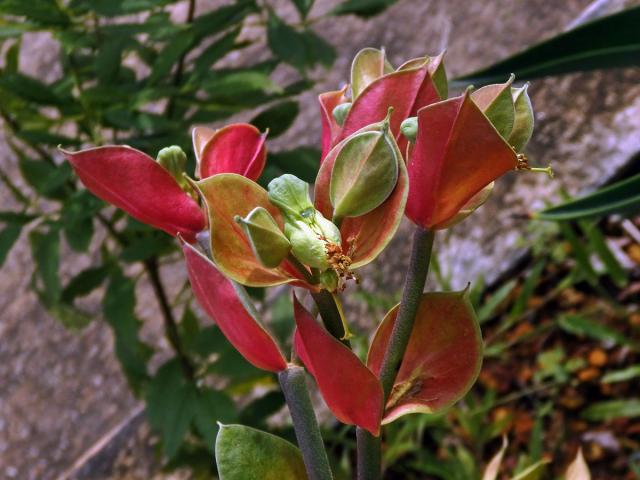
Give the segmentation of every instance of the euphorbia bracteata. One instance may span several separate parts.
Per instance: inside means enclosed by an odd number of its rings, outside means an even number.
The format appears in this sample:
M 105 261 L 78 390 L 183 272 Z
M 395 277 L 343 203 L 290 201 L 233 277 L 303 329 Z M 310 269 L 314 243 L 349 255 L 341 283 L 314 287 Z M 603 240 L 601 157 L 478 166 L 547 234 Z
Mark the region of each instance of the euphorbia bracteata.
M 170 158 L 178 156 L 179 146 L 162 150 L 157 161 L 139 150 L 126 146 L 105 146 L 74 152 L 63 152 L 86 187 L 97 196 L 123 210 L 138 220 L 165 231 L 171 235 L 182 235 L 185 240 L 194 243 L 196 234 L 206 228 L 205 216 L 197 202 L 185 191 L 190 188 L 183 183 L 179 163 Z M 194 148 L 202 178 L 217 172 L 235 172 L 256 178 L 261 174 L 265 160 L 264 136 L 253 126 L 246 124 L 234 124 L 217 131 L 201 128 L 194 129 Z M 234 149 L 235 144 L 242 146 Z
M 316 182 L 315 205 L 309 198 L 308 185 L 292 175 L 285 175 L 271 181 L 268 192 L 255 182 L 239 175 L 219 174 L 195 183 L 208 208 L 211 254 L 218 268 L 226 275 L 243 285 L 261 287 L 290 283 L 317 291 L 323 288 L 332 291 L 342 288 L 346 279 L 354 278 L 352 270 L 370 262 L 380 253 L 394 235 L 404 212 L 408 188 L 408 180 L 404 162 L 389 128 L 389 117 L 386 111 L 378 122 L 367 126 L 342 141 L 332 150 L 320 169 Z M 340 209 L 340 215 L 335 215 L 334 204 Z M 270 241 L 273 249 L 267 254 Z M 340 155 L 347 148 L 348 154 Z

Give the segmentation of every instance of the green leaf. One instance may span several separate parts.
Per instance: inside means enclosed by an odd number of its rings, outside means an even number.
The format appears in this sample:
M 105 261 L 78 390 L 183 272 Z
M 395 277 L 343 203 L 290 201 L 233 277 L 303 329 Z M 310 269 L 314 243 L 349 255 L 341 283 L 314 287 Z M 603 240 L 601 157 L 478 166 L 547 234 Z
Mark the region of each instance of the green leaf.
M 332 14 L 335 15 L 341 15 L 354 14 L 361 17 L 366 18 L 379 14 L 391 5 L 395 3 L 398 0 L 346 0 L 333 9 Z
M 57 303 L 48 308 L 47 311 L 66 328 L 77 331 L 82 329 L 91 323 L 93 316 L 81 311 L 72 305 L 60 302 L 62 303 Z
M 175 249 L 173 238 L 161 232 L 153 232 L 152 235 L 137 239 L 133 241 L 125 247 L 123 249 L 120 255 L 121 260 L 128 263 L 143 261 L 155 256 L 162 256 L 167 254 Z
M 279 390 L 269 392 L 265 395 L 254 400 L 250 403 L 243 407 L 240 413 L 240 421 L 244 424 L 260 429 L 267 429 L 267 419 L 272 415 L 279 411 L 285 404 L 285 399 L 283 393 Z M 282 295 L 288 299 L 290 304 L 291 303 L 287 295 Z
M 312 31 L 308 30 L 299 31 L 284 22 L 272 10 L 269 15 L 267 26 L 267 39 L 269 47 L 276 56 L 303 72 L 319 63 L 328 66 L 335 60 L 335 51 L 332 46 L 327 43 Z
M 537 219 L 554 221 L 573 220 L 592 217 L 600 217 L 612 214 L 630 215 L 640 209 L 640 174 L 639 174 L 598 190 L 591 194 L 536 213 L 532 216 Z
M 97 212 L 103 207 L 104 203 L 86 190 L 82 190 L 75 193 L 63 204 L 62 213 L 62 223 L 66 239 L 70 247 L 77 252 L 83 252 L 87 250 L 92 238 L 94 230 L 93 225 L 93 219 Z
M 194 46 L 195 36 L 193 32 L 185 31 L 173 36 L 157 57 L 152 67 L 152 71 L 147 79 L 148 84 L 154 84 L 166 77 L 170 74 L 172 68 L 180 59 L 184 55 Z
M 307 16 L 314 3 L 315 0 L 291 0 L 294 4 L 300 15 L 301 19 L 305 20 Z
M 640 417 L 640 399 L 636 398 L 621 400 L 611 400 L 592 404 L 581 412 L 582 417 L 589 421 L 598 422 L 608 421 L 619 418 L 629 418 Z
M 67 285 L 64 288 L 61 295 L 61 299 L 63 302 L 71 304 L 76 298 L 84 296 L 90 293 L 102 284 L 108 275 L 108 270 L 106 266 L 99 266 L 97 267 L 91 267 L 84 270 L 71 279 Z
M 131 40 L 124 36 L 107 36 L 102 39 L 102 42 L 95 57 L 95 69 L 97 77 L 100 83 L 106 84 L 113 83 L 118 77 L 124 48 Z
M 605 342 L 609 342 L 618 345 L 624 345 L 637 348 L 638 344 L 631 339 L 611 328 L 581 315 L 573 314 L 567 314 L 558 318 L 558 325 L 567 332 L 581 337 L 586 336 Z
M 148 379 L 147 370 L 147 362 L 152 352 L 151 348 L 139 340 L 139 333 L 142 323 L 135 315 L 135 282 L 126 276 L 117 268 L 113 266 L 109 279 L 109 283 L 103 299 L 102 306 L 105 318 L 113 330 L 115 341 L 116 354 L 133 391 L 139 393 L 144 382 Z
M 215 443 L 219 428 L 217 422 L 232 422 L 237 420 L 237 412 L 234 404 L 231 398 L 223 392 L 214 390 L 209 388 L 204 388 L 197 393 L 193 421 L 196 430 L 202 435 L 208 449 L 213 453 L 215 449 Z
M 176 455 L 195 415 L 198 392 L 195 385 L 186 381 L 178 360 L 174 358 L 161 366 L 149 384 L 146 392 L 147 416 L 152 427 L 160 434 L 166 456 L 170 459 Z
M 263 111 L 249 122 L 254 125 L 261 131 L 269 130 L 269 138 L 274 138 L 285 132 L 293 123 L 299 112 L 299 107 L 297 102 L 293 101 L 286 101 L 276 104 Z
M 22 225 L 18 223 L 7 223 L 4 227 L 0 232 L 0 269 L 5 261 L 11 249 L 20 236 Z
M 59 198 L 63 193 L 61 189 L 64 184 L 71 176 L 72 170 L 69 164 L 66 162 L 60 165 L 56 165 L 40 160 L 32 160 L 20 155 L 18 167 L 21 173 L 26 182 L 34 188 L 37 193 L 50 198 Z
M 76 14 L 94 12 L 101 16 L 110 17 L 132 14 L 159 7 L 175 2 L 175 0 L 74 0 L 70 2 L 69 8 L 74 10 Z
M 635 378 L 640 377 L 640 364 L 637 364 L 624 369 L 609 372 L 602 377 L 602 383 L 612 383 L 625 382 L 631 380 Z
M 628 277 L 627 273 L 615 256 L 607 244 L 605 236 L 599 228 L 597 224 L 592 224 L 583 220 L 577 223 L 587 239 L 592 250 L 599 256 L 603 263 L 607 272 L 619 288 L 625 287 L 628 282 Z
M 8 211 L 0 211 L 0 222 L 12 223 L 20 225 L 24 225 L 29 223 L 38 217 L 37 215 L 20 212 Z
M 210 36 L 239 23 L 248 15 L 259 11 L 254 0 L 237 0 L 231 5 L 224 6 L 206 14 L 200 16 L 195 19 L 192 25 L 192 29 L 197 37 Z
M 236 47 L 236 40 L 241 30 L 239 27 L 233 29 L 219 39 L 203 50 L 194 61 L 194 75 L 196 79 L 202 78 L 218 60 L 220 60 Z
M 2 0 L 0 3 L 0 13 L 4 15 L 18 16 L 22 16 L 36 23 L 43 25 L 60 26 L 66 25 L 71 21 L 68 17 L 55 1 L 47 0 L 30 0 L 28 3 L 21 0 Z
M 44 83 L 32 77 L 18 73 L 5 74 L 0 76 L 0 89 L 4 89 L 25 100 L 40 105 L 48 105 L 59 106 L 68 103 L 71 99 L 65 96 L 61 96 L 54 91 L 53 86 Z
M 58 230 L 52 227 L 48 232 L 44 233 L 38 231 L 34 231 L 30 233 L 29 237 L 33 259 L 36 265 L 35 278 L 39 279 L 43 288 L 40 294 L 44 303 L 50 306 L 55 304 L 60 297 L 61 293 L 60 279 L 58 275 L 59 263 L 59 249 L 60 239 Z
M 318 149 L 311 147 L 298 147 L 291 150 L 273 153 L 269 151 L 267 159 L 267 167 L 260 180 L 260 184 L 265 186 L 273 179 L 285 173 L 291 173 L 307 183 L 313 183 L 315 179 L 319 166 L 321 153 Z
M 307 476 L 300 451 L 293 445 L 279 437 L 262 431 L 240 425 L 221 425 L 215 448 L 217 464 L 220 478 L 226 480 L 305 480 Z
M 490 296 L 487 300 L 477 311 L 478 320 L 481 324 L 491 318 L 495 311 L 508 297 L 517 285 L 517 281 L 511 280 L 503 285 Z
M 612 15 L 600 18 L 542 42 L 484 69 L 465 75 L 457 80 L 479 84 L 496 82 L 513 72 L 520 79 L 529 79 L 572 72 L 606 68 L 630 67 L 640 65 L 640 30 L 637 26 L 640 22 L 640 7 L 636 6 Z
M 574 257 L 578 268 L 583 273 L 590 284 L 594 286 L 598 285 L 598 275 L 593 268 L 590 258 L 589 252 L 582 241 L 578 237 L 575 232 L 572 225 L 566 222 L 559 222 L 558 226 L 562 235 L 570 245 L 573 257 Z

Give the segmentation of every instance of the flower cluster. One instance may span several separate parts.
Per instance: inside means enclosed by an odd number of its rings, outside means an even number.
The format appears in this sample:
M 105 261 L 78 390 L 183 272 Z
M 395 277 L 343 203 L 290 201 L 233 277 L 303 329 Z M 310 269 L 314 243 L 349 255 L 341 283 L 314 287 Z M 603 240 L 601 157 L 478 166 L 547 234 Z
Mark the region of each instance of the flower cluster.
M 87 189 L 139 220 L 180 238 L 193 291 L 201 306 L 241 354 L 255 366 L 276 373 L 288 368 L 288 363 L 276 341 L 263 326 L 242 286 L 261 287 L 288 284 L 316 293 L 329 291 L 335 301 L 350 281 L 357 280 L 356 269 L 373 261 L 392 239 L 404 215 L 422 229 L 439 230 L 463 220 L 487 199 L 495 180 L 510 170 L 529 169 L 523 150 L 533 131 L 533 113 L 526 87 L 512 87 L 513 77 L 501 85 L 490 85 L 449 99 L 443 55 L 413 59 L 394 69 L 382 50 L 368 48 L 359 52 L 353 61 L 350 86 L 320 95 L 322 126 L 322 157 L 312 202 L 308 184 L 288 173 L 271 181 L 266 190 L 256 182 L 266 163 L 265 135 L 249 124 L 233 124 L 216 131 L 198 126 L 193 132 L 193 147 L 197 161 L 196 180 L 185 177 L 186 154 L 176 146 L 163 149 L 155 159 L 127 146 L 107 146 L 65 154 Z M 385 399 L 379 376 L 397 315 L 397 306 L 384 317 L 371 341 L 366 365 L 340 339 L 333 337 L 293 295 L 296 328 L 294 351 L 315 379 L 330 409 L 341 422 L 357 425 L 378 436 L 381 425 L 409 412 L 435 412 L 455 402 L 472 386 L 480 368 L 482 344 L 477 320 L 464 292 L 422 294 L 411 335 L 390 395 Z

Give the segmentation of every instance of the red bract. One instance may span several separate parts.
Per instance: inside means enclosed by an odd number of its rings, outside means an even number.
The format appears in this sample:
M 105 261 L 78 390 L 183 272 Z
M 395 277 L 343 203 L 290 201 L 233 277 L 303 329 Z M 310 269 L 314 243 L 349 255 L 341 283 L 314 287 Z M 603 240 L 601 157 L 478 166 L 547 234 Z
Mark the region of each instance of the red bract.
M 382 387 L 378 379 L 358 358 L 352 351 L 337 340 L 315 321 L 294 296 L 294 314 L 297 328 L 294 343 L 295 351 L 315 379 L 326 403 L 336 417 L 343 423 L 356 425 L 367 430 L 375 436 L 379 435 L 382 410 L 383 394 Z
M 185 256 L 189 278 L 194 294 L 198 302 L 208 315 L 213 319 L 230 343 L 251 363 L 257 367 L 268 371 L 277 372 L 284 370 L 287 365 L 286 361 L 275 341 L 267 331 L 257 322 L 255 310 L 241 287 L 237 287 L 219 272 L 210 260 L 205 257 L 190 245 L 185 243 L 182 247 Z
M 395 110 L 391 120 L 391 131 L 398 141 L 403 153 L 405 142 L 400 136 L 400 125 L 405 118 L 416 115 L 419 109 L 434 102 L 441 100 L 431 75 L 436 71 L 442 60 L 442 56 L 431 58 L 424 57 L 407 62 L 395 71 L 382 76 L 372 82 L 358 95 L 345 119 L 343 126 L 339 127 L 332 115 L 333 109 L 338 105 L 347 101 L 343 96 L 344 90 L 322 94 L 319 98 L 321 109 L 323 129 L 323 160 L 331 148 L 353 133 L 375 122 L 382 120 L 391 106 Z
M 261 134 L 257 128 L 249 124 L 232 124 L 215 131 L 205 127 L 196 127 L 193 131 L 193 144 L 198 164 L 196 173 L 198 177 L 203 179 L 219 173 L 234 173 L 242 175 L 253 180 L 259 178 L 265 166 L 266 156 L 265 139 L 267 134 Z
M 149 156 L 142 152 L 127 146 L 106 146 L 84 150 L 77 152 L 63 152 L 86 187 L 99 198 L 120 208 L 138 220 L 165 231 L 173 236 L 180 234 L 189 242 L 195 241 L 195 234 L 205 229 L 205 218 L 196 201 L 183 191 L 171 174 Z
M 409 342 L 385 409 L 383 424 L 388 423 L 405 414 L 418 412 L 435 413 L 451 405 L 464 396 L 478 376 L 482 360 L 482 340 L 476 316 L 467 297 L 467 291 L 462 292 L 430 293 L 423 294 Z M 377 330 L 370 347 L 367 364 L 374 373 L 379 373 L 397 315 L 398 305 L 387 314 Z
M 285 259 L 277 268 L 267 268 L 259 262 L 243 229 L 235 220 L 236 216 L 244 217 L 256 207 L 263 207 L 269 212 L 281 229 L 283 229 L 283 220 L 280 211 L 269 200 L 266 191 L 258 184 L 242 176 L 234 174 L 218 174 L 198 182 L 197 186 L 207 206 L 209 220 L 212 257 L 217 266 L 224 274 L 243 285 L 261 287 L 292 283 L 312 289 L 318 289 L 305 282 L 303 276 Z
M 410 186 L 406 214 L 414 223 L 428 229 L 439 229 L 450 225 L 462 209 L 467 211 L 468 204 L 476 202 L 481 191 L 497 178 L 517 166 L 516 152 L 509 146 L 474 102 L 468 92 L 461 96 L 427 106 L 418 112 L 418 131 L 415 145 L 410 145 L 408 166 Z

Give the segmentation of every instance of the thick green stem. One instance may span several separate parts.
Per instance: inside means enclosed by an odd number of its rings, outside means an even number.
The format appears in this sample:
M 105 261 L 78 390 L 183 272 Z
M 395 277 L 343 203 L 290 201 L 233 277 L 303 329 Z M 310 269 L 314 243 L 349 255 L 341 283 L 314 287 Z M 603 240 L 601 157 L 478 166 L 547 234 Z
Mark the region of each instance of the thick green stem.
M 375 437 L 367 431 L 358 427 L 356 430 L 357 446 L 357 480 L 372 480 L 381 478 L 381 436 Z
M 388 347 L 384 357 L 379 376 L 383 387 L 385 403 L 391 391 L 392 387 L 410 338 L 415 318 L 426 281 L 434 238 L 434 232 L 417 227 L 414 235 L 412 251 L 398 314 L 391 335 Z M 379 480 L 381 476 L 381 439 L 372 436 L 368 431 L 357 429 L 357 452 L 358 480 Z
M 380 378 L 383 388 L 385 401 L 389 396 L 396 376 L 409 341 L 427 277 L 434 237 L 434 232 L 417 227 L 414 234 L 412 251 L 401 302 L 380 371 Z
M 311 294 L 317 306 L 324 325 L 327 330 L 333 336 L 339 340 L 345 345 L 350 347 L 350 342 L 344 338 L 346 332 L 343 326 L 342 317 L 334 299 L 332 295 L 329 291 L 323 289 L 319 292 L 312 292 Z
M 292 419 L 298 444 L 303 457 L 309 480 L 329 480 L 333 478 L 328 459 L 306 384 L 304 369 L 299 366 L 292 365 L 279 373 L 279 381 L 285 397 Z

